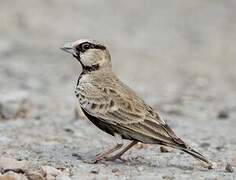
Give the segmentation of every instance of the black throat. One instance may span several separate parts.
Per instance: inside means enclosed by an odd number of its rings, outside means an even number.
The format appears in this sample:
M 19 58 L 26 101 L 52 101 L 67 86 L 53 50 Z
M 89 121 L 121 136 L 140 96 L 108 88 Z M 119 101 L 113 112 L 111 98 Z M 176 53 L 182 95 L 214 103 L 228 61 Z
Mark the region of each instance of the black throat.
M 82 64 L 81 62 L 82 68 L 82 72 L 79 77 L 77 81 L 77 87 L 79 83 L 79 82 L 83 75 L 84 75 L 97 70 L 99 69 L 99 65 L 98 64 L 90 66 L 86 66 L 82 65 Z
M 99 65 L 97 64 L 89 66 L 86 66 L 81 62 L 80 57 L 79 55 L 75 56 L 77 55 L 73 55 L 80 63 L 82 67 L 83 71 L 84 72 L 88 72 L 95 71 L 99 69 Z
M 90 66 L 85 66 L 83 65 L 82 67 L 83 69 L 83 73 L 85 71 L 86 72 L 90 72 L 95 71 L 99 69 L 99 65 L 97 64 Z

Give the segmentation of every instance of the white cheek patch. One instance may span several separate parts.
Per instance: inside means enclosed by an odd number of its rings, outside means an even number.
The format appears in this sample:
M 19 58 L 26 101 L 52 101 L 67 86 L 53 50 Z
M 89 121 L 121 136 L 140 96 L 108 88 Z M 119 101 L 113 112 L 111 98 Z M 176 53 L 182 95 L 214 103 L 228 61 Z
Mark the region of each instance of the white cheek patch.
M 85 52 L 80 54 L 81 62 L 86 66 L 90 66 L 95 64 L 99 64 L 98 63 L 102 65 L 103 64 L 107 63 L 108 60 L 105 58 L 105 54 L 102 50 L 98 49 L 89 49 Z
M 97 56 L 96 58 L 96 54 L 93 49 L 90 49 L 85 52 L 80 54 L 80 56 L 82 63 L 86 66 L 90 66 L 96 62 Z

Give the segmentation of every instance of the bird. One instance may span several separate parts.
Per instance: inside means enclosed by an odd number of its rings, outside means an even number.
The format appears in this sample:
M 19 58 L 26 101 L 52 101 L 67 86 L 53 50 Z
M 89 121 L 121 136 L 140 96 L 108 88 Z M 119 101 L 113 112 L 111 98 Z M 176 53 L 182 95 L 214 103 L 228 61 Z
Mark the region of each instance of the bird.
M 93 159 L 88 162 L 92 163 L 96 163 L 103 160 L 112 161 L 119 159 L 123 161 L 122 155 L 132 147 L 139 142 L 147 144 L 157 144 L 178 149 L 187 153 L 199 160 L 206 163 L 209 167 L 213 165 L 207 158 L 192 148 L 181 139 L 175 133 L 161 116 L 161 115 L 150 106 L 141 98 L 128 86 L 121 81 L 115 74 L 112 69 L 111 57 L 109 51 L 105 45 L 95 40 L 85 39 L 81 39 L 74 42 L 64 44 L 61 48 L 65 52 L 72 54 L 75 59 L 78 60 L 82 67 L 82 71 L 78 79 L 75 91 L 75 94 L 82 110 L 86 117 L 96 126 L 103 131 L 115 137 L 116 141 L 116 145 L 105 152 L 99 154 Z M 123 139 L 132 141 L 128 145 L 124 147 Z

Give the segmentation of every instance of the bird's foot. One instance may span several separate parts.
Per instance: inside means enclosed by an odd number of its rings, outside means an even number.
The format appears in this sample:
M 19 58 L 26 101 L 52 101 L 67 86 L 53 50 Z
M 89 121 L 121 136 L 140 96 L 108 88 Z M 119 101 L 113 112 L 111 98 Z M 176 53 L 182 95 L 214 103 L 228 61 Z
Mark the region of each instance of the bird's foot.
M 87 159 L 82 161 L 89 164 L 95 164 L 102 161 L 114 161 L 119 160 L 123 162 L 123 163 L 127 163 L 129 161 L 125 159 L 120 156 L 113 155 L 115 156 L 109 156 L 111 157 L 106 156 L 104 157 L 97 157 L 93 159 Z
M 95 164 L 103 160 L 107 160 L 105 158 L 107 157 L 107 153 L 100 153 L 96 155 L 95 158 L 91 159 L 84 160 L 85 163 L 94 164 Z
M 87 159 L 82 161 L 85 163 L 92 164 L 96 164 L 98 161 L 94 159 Z
M 129 161 L 125 159 L 118 155 L 113 155 L 115 156 L 107 157 L 103 158 L 107 161 L 112 161 L 119 160 L 123 162 L 123 163 L 127 163 Z
M 95 157 L 97 158 L 83 160 L 83 162 L 90 164 L 95 164 L 105 159 L 103 158 L 105 157 L 100 158 L 102 157 Z

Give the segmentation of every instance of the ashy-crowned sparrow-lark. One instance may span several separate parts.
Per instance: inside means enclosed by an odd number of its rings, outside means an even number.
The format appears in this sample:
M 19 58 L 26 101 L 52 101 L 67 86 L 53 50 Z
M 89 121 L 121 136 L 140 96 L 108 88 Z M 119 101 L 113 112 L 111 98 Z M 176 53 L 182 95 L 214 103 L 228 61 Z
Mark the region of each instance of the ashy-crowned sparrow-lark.
M 129 149 L 138 142 L 163 145 L 179 149 L 191 155 L 196 158 L 201 160 L 209 165 L 212 165 L 203 155 L 194 150 L 178 137 L 157 112 L 156 112 L 148 105 L 130 88 L 119 80 L 112 70 L 111 59 L 108 49 L 102 44 L 93 40 L 82 39 L 69 44 L 65 44 L 61 49 L 72 54 L 80 63 L 82 66 L 82 72 L 79 76 L 75 92 L 82 109 L 87 118 L 96 126 L 107 133 L 116 137 L 118 141 L 116 146 L 109 150 L 96 156 L 94 160 L 89 162 L 97 163 L 100 160 L 110 160 L 121 159 L 121 156 Z M 132 142 L 122 149 L 123 144 L 122 139 L 132 140 Z M 111 156 L 112 152 L 116 152 L 121 149 L 117 154 Z

